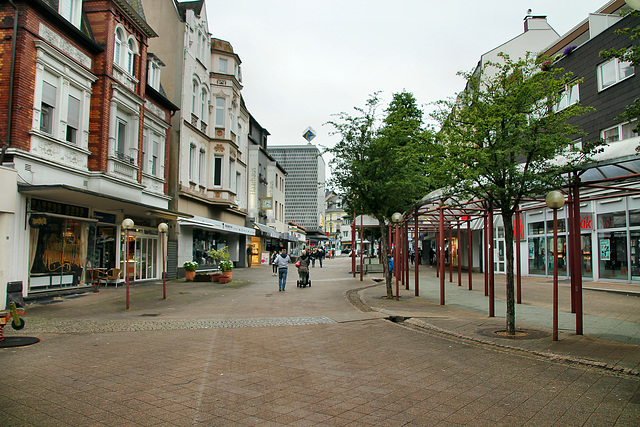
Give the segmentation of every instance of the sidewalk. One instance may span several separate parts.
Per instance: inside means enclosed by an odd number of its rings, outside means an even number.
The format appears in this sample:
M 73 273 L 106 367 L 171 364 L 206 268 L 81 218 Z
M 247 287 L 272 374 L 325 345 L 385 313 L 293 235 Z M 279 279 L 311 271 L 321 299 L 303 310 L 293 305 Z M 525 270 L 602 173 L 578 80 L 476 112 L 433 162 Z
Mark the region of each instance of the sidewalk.
M 570 313 L 569 297 L 570 287 L 568 281 L 559 282 L 559 339 L 555 343 L 552 339 L 551 278 L 522 277 L 523 304 L 516 304 L 516 328 L 524 333 L 519 338 L 508 338 L 496 331 L 505 331 L 505 275 L 495 275 L 495 318 L 488 317 L 489 298 L 484 295 L 484 275 L 473 274 L 473 290 L 468 290 L 467 273 L 462 274 L 462 285 L 458 287 L 457 272 L 453 272 L 453 283 L 449 282 L 449 271 L 445 273 L 445 305 L 440 305 L 440 281 L 434 269 L 427 266 L 420 266 L 419 298 L 415 296 L 414 279 L 414 269 L 410 271 L 410 290 L 400 287 L 400 300 L 388 300 L 383 285 L 361 289 L 359 293 L 362 302 L 377 312 L 406 319 L 405 323 L 459 339 L 531 353 L 543 356 L 563 359 L 572 362 L 601 367 L 615 371 L 640 375 L 640 300 L 639 285 L 597 282 L 585 282 L 583 288 L 584 313 L 583 320 L 583 336 L 575 335 L 575 314 Z

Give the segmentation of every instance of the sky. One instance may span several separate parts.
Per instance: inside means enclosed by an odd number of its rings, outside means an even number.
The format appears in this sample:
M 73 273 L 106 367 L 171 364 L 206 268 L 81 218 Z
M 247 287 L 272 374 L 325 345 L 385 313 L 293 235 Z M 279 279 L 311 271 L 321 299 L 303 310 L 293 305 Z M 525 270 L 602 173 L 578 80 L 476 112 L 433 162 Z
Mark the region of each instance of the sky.
M 405 90 L 412 93 L 425 111 L 432 102 L 452 97 L 464 88 L 465 81 L 456 72 L 474 69 L 482 54 L 521 34 L 524 30 L 523 20 L 530 8 L 533 15 L 546 15 L 549 23 L 562 36 L 605 4 L 607 0 L 456 0 L 444 1 L 422 0 L 206 0 L 209 29 L 213 37 L 230 42 L 242 61 L 243 86 L 242 93 L 248 109 L 261 126 L 270 131 L 268 145 L 304 145 L 303 133 L 309 125 L 318 133 L 312 143 L 320 147 L 334 145 L 338 137 L 329 133 L 334 129 L 325 123 L 341 112 L 355 114 L 354 107 L 364 107 L 370 94 L 380 90 L 386 105 L 393 94 Z

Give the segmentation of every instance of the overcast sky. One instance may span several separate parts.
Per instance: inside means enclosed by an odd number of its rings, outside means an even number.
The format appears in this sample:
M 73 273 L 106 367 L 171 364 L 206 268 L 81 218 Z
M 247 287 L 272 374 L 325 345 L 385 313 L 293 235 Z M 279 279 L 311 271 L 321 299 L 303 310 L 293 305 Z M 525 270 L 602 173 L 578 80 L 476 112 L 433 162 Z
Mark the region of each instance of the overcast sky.
M 333 145 L 336 137 L 329 137 L 331 126 L 323 125 L 337 112 L 353 113 L 353 106 L 363 107 L 369 94 L 381 90 L 385 99 L 404 89 L 413 93 L 421 106 L 452 96 L 464 87 L 464 80 L 455 73 L 473 69 L 482 54 L 524 32 L 523 20 L 529 8 L 533 15 L 547 15 L 549 24 L 562 36 L 608 0 L 452 0 L 446 1 L 424 0 L 206 0 L 210 31 L 213 37 L 229 41 L 242 61 L 243 79 L 243 96 L 249 110 L 259 123 L 270 132 L 269 145 L 305 144 L 302 134 L 309 125 L 319 134 L 312 143 L 321 146 Z

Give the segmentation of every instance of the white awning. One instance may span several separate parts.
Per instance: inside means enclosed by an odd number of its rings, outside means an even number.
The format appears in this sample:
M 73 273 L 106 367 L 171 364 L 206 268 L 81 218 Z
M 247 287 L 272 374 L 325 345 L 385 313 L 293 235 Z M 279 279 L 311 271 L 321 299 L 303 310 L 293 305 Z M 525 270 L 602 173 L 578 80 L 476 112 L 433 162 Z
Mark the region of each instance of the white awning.
M 254 224 L 255 228 L 261 231 L 263 235 L 270 237 L 276 238 L 280 238 L 282 236 L 281 235 L 278 231 L 273 228 L 266 225 L 260 223 L 254 222 Z
M 255 230 L 251 228 L 223 222 L 202 217 L 196 216 L 192 218 L 179 217 L 177 221 L 180 226 L 187 226 L 203 228 L 217 231 L 225 233 L 231 233 L 249 235 L 255 235 Z

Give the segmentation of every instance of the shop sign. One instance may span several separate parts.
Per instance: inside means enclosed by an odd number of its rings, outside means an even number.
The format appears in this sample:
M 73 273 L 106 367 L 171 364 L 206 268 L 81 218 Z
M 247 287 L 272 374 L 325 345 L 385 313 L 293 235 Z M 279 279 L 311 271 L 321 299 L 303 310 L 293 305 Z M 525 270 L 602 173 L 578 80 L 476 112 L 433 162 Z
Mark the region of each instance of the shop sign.
M 610 260 L 610 240 L 608 239 L 600 239 L 599 243 L 600 247 L 600 259 L 606 261 Z
M 46 215 L 38 214 L 32 214 L 29 219 L 29 226 L 32 228 L 36 229 L 40 229 L 46 227 L 48 223 L 48 218 Z
M 591 230 L 593 229 L 592 222 L 592 215 L 593 214 L 590 213 L 586 214 L 581 214 L 580 219 L 580 228 L 583 230 Z
M 56 214 L 84 218 L 89 218 L 89 209 L 85 207 L 75 206 L 62 203 L 37 199 L 31 199 L 31 203 L 30 207 L 32 211 L 55 213 Z
M 95 211 L 93 213 L 93 218 L 98 220 L 100 222 L 104 223 L 115 224 L 116 222 L 116 215 Z

